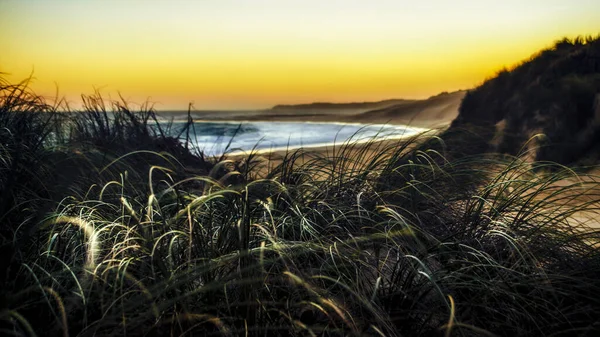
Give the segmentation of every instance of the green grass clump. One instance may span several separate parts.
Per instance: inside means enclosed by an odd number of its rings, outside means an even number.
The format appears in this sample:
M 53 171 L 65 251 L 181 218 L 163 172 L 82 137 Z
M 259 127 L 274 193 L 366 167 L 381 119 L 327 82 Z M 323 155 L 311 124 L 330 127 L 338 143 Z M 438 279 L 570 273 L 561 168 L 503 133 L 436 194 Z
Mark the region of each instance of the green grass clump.
M 486 155 L 447 156 L 443 140 L 427 134 L 392 142 L 347 143 L 325 154 L 291 150 L 272 170 L 261 166 L 254 155 L 211 162 L 193 154 L 179 140 L 161 149 L 167 137 L 151 126 L 151 110 L 140 116 L 121 106 L 107 112 L 88 106 L 83 114 L 64 114 L 43 104 L 22 130 L 40 125 L 41 117 L 52 116 L 52 130 L 38 148 L 24 148 L 20 156 L 43 159 L 14 183 L 26 187 L 1 196 L 13 206 L 3 210 L 2 247 L 14 257 L 3 266 L 0 329 L 7 335 L 153 335 L 373 336 L 432 335 L 592 335 L 598 331 L 600 278 L 599 231 L 589 228 L 586 220 L 595 218 L 599 200 L 596 176 L 578 175 L 568 168 L 541 162 L 535 167 L 517 157 Z M 12 168 L 16 154 L 3 144 L 1 179 L 5 185 L 20 169 Z M 26 110 L 9 107 L 1 113 L 14 119 Z M 44 181 L 46 189 L 34 189 L 33 178 Z M 5 124 L 1 127 L 12 132 L 16 124 Z M 119 149 L 122 142 L 132 148 Z

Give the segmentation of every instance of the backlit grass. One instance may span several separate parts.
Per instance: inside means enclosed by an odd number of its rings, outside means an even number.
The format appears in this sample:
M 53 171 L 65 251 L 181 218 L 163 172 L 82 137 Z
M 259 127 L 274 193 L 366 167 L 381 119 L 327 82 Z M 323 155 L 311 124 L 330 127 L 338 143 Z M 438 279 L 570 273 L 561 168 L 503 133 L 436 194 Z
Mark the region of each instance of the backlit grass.
M 105 100 L 89 101 L 85 111 L 62 113 L 26 90 L 25 84 L 2 84 L 0 99 L 2 145 L 0 173 L 2 204 L 2 290 L 1 332 L 8 335 L 56 335 L 60 336 L 147 335 L 376 336 L 451 335 L 594 335 L 600 315 L 600 261 L 596 223 L 587 222 L 596 216 L 599 198 L 597 176 L 576 174 L 569 168 L 541 162 L 535 168 L 519 158 L 493 155 L 457 156 L 445 152 L 444 141 L 427 134 L 392 142 L 348 143 L 327 154 L 290 150 L 277 167 L 263 168 L 254 154 L 218 161 L 193 155 L 180 141 L 150 127 L 154 120 L 151 108 L 136 113 L 120 103 L 101 109 Z

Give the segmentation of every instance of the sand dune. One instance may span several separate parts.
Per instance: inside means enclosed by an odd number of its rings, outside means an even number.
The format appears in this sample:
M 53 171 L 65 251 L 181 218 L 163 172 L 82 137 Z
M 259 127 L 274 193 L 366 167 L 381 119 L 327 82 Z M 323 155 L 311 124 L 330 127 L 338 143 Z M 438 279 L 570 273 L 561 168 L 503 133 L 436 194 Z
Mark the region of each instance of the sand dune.
M 429 128 L 442 127 L 447 125 L 458 116 L 458 110 L 461 102 L 467 91 L 457 91 L 450 93 L 443 93 L 424 100 L 411 101 L 385 108 L 376 110 L 368 111 L 354 117 L 357 122 L 367 122 L 371 121 L 386 122 L 394 124 L 403 124 Z

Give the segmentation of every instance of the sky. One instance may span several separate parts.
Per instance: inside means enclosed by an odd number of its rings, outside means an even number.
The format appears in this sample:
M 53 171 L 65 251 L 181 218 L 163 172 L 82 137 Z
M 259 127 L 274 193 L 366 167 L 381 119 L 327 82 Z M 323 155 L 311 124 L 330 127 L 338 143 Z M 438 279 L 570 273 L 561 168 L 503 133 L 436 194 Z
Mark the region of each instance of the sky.
M 158 110 L 185 109 L 191 102 L 197 110 L 219 109 L 261 109 L 282 103 L 290 104 L 320 101 L 340 102 L 373 101 L 391 98 L 425 98 L 440 92 L 472 88 L 504 67 L 512 66 L 563 37 L 600 34 L 600 0 L 413 0 L 319 0 L 229 0 L 167 1 L 103 0 L 0 0 L 0 71 L 5 79 L 14 83 L 33 74 L 32 88 L 40 95 L 65 97 L 75 108 L 80 104 L 80 95 L 100 90 L 107 97 L 117 97 L 118 93 L 133 103 L 151 102 Z

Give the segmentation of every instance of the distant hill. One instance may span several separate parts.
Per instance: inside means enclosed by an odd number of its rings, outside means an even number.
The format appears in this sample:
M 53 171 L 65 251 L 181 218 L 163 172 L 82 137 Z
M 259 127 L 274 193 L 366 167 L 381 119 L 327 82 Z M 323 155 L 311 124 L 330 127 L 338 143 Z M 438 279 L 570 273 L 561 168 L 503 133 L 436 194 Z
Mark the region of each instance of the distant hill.
M 541 146 L 533 153 L 536 160 L 551 160 L 566 164 L 588 157 L 597 157 L 600 152 L 600 36 L 593 38 L 577 38 L 572 40 L 566 39 L 556 42 L 554 46 L 538 53 L 528 60 L 510 70 L 502 70 L 497 75 L 466 94 L 459 108 L 458 116 L 453 122 L 450 130 L 473 127 L 479 130 L 483 140 L 488 143 L 488 150 L 516 154 L 526 143 Z M 544 133 L 547 137 L 532 143 L 527 143 L 531 136 L 539 133 Z
M 405 101 L 401 103 L 375 110 L 368 111 L 354 117 L 358 122 L 368 122 L 373 120 L 384 121 L 390 121 L 395 123 L 414 124 L 421 126 L 435 127 L 446 125 L 458 115 L 458 110 L 462 100 L 467 92 L 463 90 L 448 93 L 444 92 L 426 99 L 422 100 Z
M 297 110 L 366 110 L 382 108 L 411 101 L 412 100 L 398 99 L 390 99 L 374 102 L 358 102 L 340 103 L 318 102 L 306 104 L 288 105 L 277 105 L 270 109 L 272 110 L 280 111 Z
M 449 93 L 445 92 L 423 100 L 405 99 L 392 99 L 375 102 L 341 103 L 316 103 L 292 105 L 277 105 L 271 109 L 246 111 L 203 111 L 194 113 L 194 118 L 201 120 L 256 121 L 323 122 L 339 122 L 377 124 L 389 123 L 394 124 L 406 124 L 411 126 L 427 128 L 449 125 L 458 114 L 458 108 L 466 90 Z

